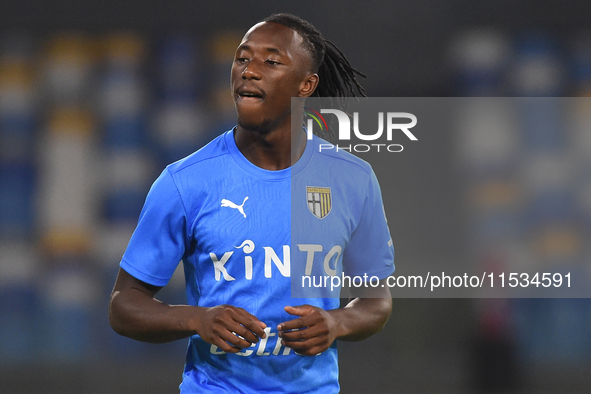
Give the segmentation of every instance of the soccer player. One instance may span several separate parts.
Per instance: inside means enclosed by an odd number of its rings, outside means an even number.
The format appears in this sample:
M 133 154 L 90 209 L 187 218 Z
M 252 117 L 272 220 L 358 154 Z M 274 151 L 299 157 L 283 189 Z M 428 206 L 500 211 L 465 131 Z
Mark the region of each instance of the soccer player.
M 190 156 L 168 166 L 152 186 L 122 261 L 110 302 L 109 319 L 115 332 L 142 341 L 158 343 L 190 337 L 180 393 L 334 393 L 339 391 L 336 340 L 362 340 L 381 330 L 391 313 L 391 298 L 387 286 L 378 286 L 372 296 L 355 298 L 341 309 L 338 298 L 291 298 L 290 270 L 296 265 L 321 273 L 376 276 L 383 280 L 392 273 L 394 252 L 383 209 L 379 187 L 370 165 L 345 152 L 325 153 L 318 150 L 321 139 L 307 140 L 305 131 L 291 133 L 293 123 L 302 125 L 303 108 L 291 105 L 291 97 L 344 96 L 363 91 L 355 78 L 356 72 L 340 51 L 307 22 L 289 14 L 275 14 L 250 28 L 237 49 L 231 72 L 231 91 L 235 101 L 238 125 Z M 154 295 L 167 284 L 180 260 L 185 270 L 188 305 L 168 305 L 157 300 Z M 294 228 L 303 242 L 292 245 L 292 205 L 294 210 Z

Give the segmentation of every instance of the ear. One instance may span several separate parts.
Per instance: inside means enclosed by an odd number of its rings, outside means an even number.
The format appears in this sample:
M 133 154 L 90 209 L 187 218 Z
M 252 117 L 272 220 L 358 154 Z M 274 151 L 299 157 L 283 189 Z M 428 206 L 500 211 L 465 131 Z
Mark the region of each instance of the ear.
M 310 74 L 306 76 L 306 78 L 302 81 L 298 95 L 298 97 L 308 97 L 312 95 L 316 89 L 318 85 L 319 81 L 319 75 L 315 74 Z

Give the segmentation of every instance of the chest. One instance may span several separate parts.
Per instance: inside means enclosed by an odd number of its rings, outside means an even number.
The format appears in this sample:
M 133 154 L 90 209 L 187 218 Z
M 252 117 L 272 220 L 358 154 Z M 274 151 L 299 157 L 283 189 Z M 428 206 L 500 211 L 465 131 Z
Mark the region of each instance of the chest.
M 216 282 L 232 281 L 242 279 L 250 280 L 290 277 L 292 271 L 313 267 L 316 259 L 316 266 L 330 274 L 337 266 L 354 228 L 356 219 L 354 213 L 350 208 L 350 197 L 338 183 L 327 179 L 294 178 L 281 181 L 266 181 L 246 177 L 221 179 L 209 185 L 198 211 L 192 220 L 190 236 L 192 243 L 190 258 L 196 266 L 198 272 L 211 278 Z M 328 255 L 333 260 L 329 266 L 323 264 Z

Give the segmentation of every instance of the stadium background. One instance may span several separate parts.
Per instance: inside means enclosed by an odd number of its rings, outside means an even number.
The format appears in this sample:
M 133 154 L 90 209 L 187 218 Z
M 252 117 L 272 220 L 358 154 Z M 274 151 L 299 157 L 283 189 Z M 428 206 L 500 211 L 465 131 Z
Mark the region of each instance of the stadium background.
M 173 392 L 180 381 L 185 341 L 164 345 L 140 344 L 115 335 L 107 324 L 106 305 L 118 264 L 148 188 L 164 165 L 189 153 L 232 124 L 234 116 L 228 88 L 230 62 L 238 39 L 254 22 L 274 12 L 290 11 L 312 22 L 347 55 L 354 65 L 370 76 L 364 84 L 370 96 L 585 96 L 591 87 L 591 32 L 587 30 L 590 3 L 542 1 L 378 1 L 268 2 L 106 1 L 0 2 L 0 388 L 5 393 L 115 393 Z M 393 316 L 384 331 L 365 342 L 341 345 L 341 380 L 344 393 L 369 392 L 508 392 L 565 393 L 586 392 L 591 382 L 587 371 L 591 362 L 591 304 L 586 300 L 533 300 L 395 299 Z M 466 155 L 459 135 L 439 135 L 422 146 L 420 155 L 396 157 L 388 182 L 397 183 L 396 205 L 388 213 L 399 265 L 419 259 L 474 259 L 479 265 L 502 259 L 510 245 L 498 232 L 520 232 L 539 238 L 525 248 L 557 261 L 589 262 L 589 204 L 567 213 L 560 209 L 561 198 L 589 196 L 571 183 L 552 185 L 548 205 L 553 215 L 541 215 L 524 227 L 515 224 L 524 213 L 516 203 L 512 170 L 496 170 L 508 146 L 515 156 L 542 147 L 558 158 L 568 156 L 575 143 L 559 134 L 545 142 L 526 130 L 519 143 L 473 139 L 473 146 L 487 155 Z M 161 297 L 172 302 L 183 302 L 182 278 L 176 277 Z M 588 165 L 580 170 L 583 182 L 589 186 Z M 486 198 L 468 199 L 484 189 Z M 465 170 L 480 167 L 483 173 Z

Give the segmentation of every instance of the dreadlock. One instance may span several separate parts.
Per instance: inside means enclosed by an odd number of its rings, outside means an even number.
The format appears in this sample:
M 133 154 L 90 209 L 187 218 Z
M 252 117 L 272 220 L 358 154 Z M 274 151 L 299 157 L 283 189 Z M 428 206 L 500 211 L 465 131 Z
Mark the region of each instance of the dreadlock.
M 284 13 L 271 15 L 262 21 L 281 24 L 294 30 L 302 37 L 304 47 L 309 53 L 312 59 L 313 69 L 319 76 L 319 83 L 315 91 L 312 96 L 317 97 L 357 97 L 357 91 L 360 96 L 366 97 L 365 90 L 359 83 L 356 76 L 367 77 L 365 75 L 354 68 L 336 45 L 325 39 L 317 29 L 310 23 L 296 16 Z

